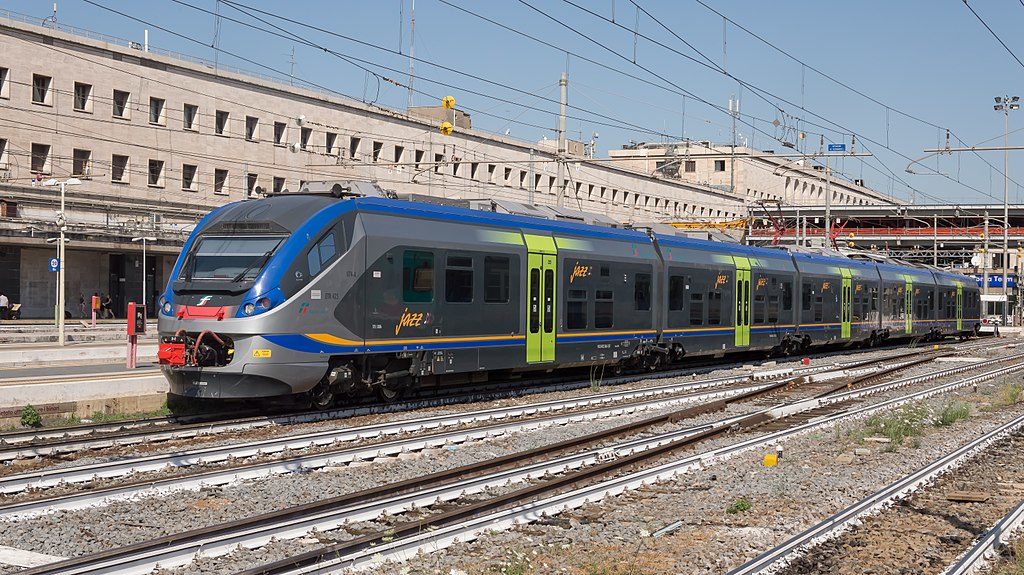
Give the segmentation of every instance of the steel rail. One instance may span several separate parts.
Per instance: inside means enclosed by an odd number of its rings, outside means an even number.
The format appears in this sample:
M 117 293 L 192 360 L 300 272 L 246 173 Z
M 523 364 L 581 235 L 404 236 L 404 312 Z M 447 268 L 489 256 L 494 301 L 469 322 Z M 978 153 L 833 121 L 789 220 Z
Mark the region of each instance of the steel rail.
M 944 571 L 942 575 L 973 575 L 980 572 L 990 566 L 998 557 L 1000 549 L 1006 547 L 1014 539 L 1019 536 L 1024 524 L 1024 501 L 1002 518 L 980 537 L 970 549 L 959 557 L 948 569 Z
M 262 545 L 272 538 L 296 537 L 311 531 L 333 529 L 345 522 L 374 519 L 385 513 L 399 513 L 408 509 L 456 499 L 466 494 L 530 478 L 560 473 L 672 443 L 696 434 L 706 437 L 720 432 L 750 418 L 750 414 L 735 416 L 700 426 L 628 441 L 618 445 L 549 459 L 557 454 L 579 446 L 593 444 L 667 422 L 671 422 L 722 409 L 728 404 L 747 400 L 779 390 L 793 390 L 794 384 L 806 380 L 802 377 L 763 386 L 737 395 L 550 445 L 396 483 L 270 513 L 252 518 L 167 536 L 151 541 L 68 560 L 30 571 L 26 575 L 90 573 L 144 573 L 158 565 L 165 568 L 187 564 L 200 550 L 205 557 L 224 554 L 239 545 L 254 547 Z M 888 374 L 898 368 L 907 368 L 935 358 L 928 357 L 907 361 L 884 370 Z M 479 477 L 482 473 L 508 465 L 512 468 Z M 875 376 L 869 371 L 855 380 L 862 382 Z M 542 456 L 550 458 L 537 461 Z
M 568 479 L 561 486 L 569 490 L 547 497 L 541 483 L 505 496 L 506 507 L 488 511 L 486 501 L 431 517 L 441 526 L 428 527 L 419 522 L 405 523 L 410 529 L 397 528 L 360 537 L 353 540 L 309 552 L 257 568 L 243 571 L 244 575 L 267 574 L 332 573 L 352 567 L 367 567 L 387 559 L 405 560 L 420 552 L 431 552 L 457 541 L 472 540 L 484 532 L 506 529 L 518 523 L 525 523 L 613 495 L 672 477 L 755 448 L 779 443 L 787 439 L 842 420 L 862 417 L 968 385 L 1024 369 L 1024 361 L 881 402 L 829 416 L 784 430 L 767 434 L 649 468 L 594 482 L 581 488 L 575 486 L 581 479 Z M 865 395 L 878 392 L 878 385 L 855 392 Z M 599 465 L 591 468 L 589 475 L 592 479 L 600 475 Z M 1024 415 L 1016 420 L 1018 427 L 1024 424 Z M 927 381 L 931 378 L 920 377 L 918 381 Z M 631 464 L 622 457 L 620 463 Z
M 169 467 L 183 467 L 204 463 L 214 463 L 293 450 L 328 446 L 336 443 L 370 439 L 391 435 L 421 432 L 425 430 L 516 418 L 542 413 L 568 410 L 647 397 L 659 397 L 756 380 L 811 374 L 838 369 L 834 366 L 775 369 L 757 374 L 746 374 L 686 383 L 674 383 L 640 389 L 592 394 L 575 398 L 545 401 L 517 406 L 501 407 L 345 428 L 319 431 L 247 442 L 66 467 L 42 469 L 0 478 L 0 493 L 9 494 L 31 489 L 44 489 L 67 483 L 77 483 L 138 473 L 157 471 Z M 888 358 L 850 363 L 848 370 L 857 370 L 860 366 L 882 364 Z M 636 406 L 627 405 L 603 410 L 605 414 L 594 418 L 620 414 Z M 642 404 L 648 408 L 672 404 L 673 399 L 668 397 L 659 402 Z M 574 414 L 565 414 L 566 422 L 572 421 Z M 470 429 L 469 438 L 476 436 Z
M 124 446 L 191 438 L 196 436 L 282 425 L 290 425 L 353 417 L 363 415 L 406 411 L 462 403 L 520 396 L 529 393 L 544 393 L 576 389 L 590 384 L 573 377 L 570 381 L 551 383 L 539 386 L 523 386 L 497 391 L 484 389 L 466 393 L 389 403 L 379 403 L 309 412 L 263 416 L 225 418 L 210 420 L 203 416 L 156 418 L 109 423 L 80 425 L 50 430 L 37 430 L 17 432 L 0 435 L 0 462 L 118 446 Z M 694 367 L 669 371 L 618 376 L 605 379 L 608 385 L 617 385 L 652 379 L 663 379 L 693 374 Z M 896 359 L 921 353 L 917 351 L 893 355 L 886 359 Z M 782 368 L 809 372 L 828 368 L 815 366 L 815 368 Z M 767 374 L 778 373 L 779 369 L 768 369 Z M 836 362 L 836 365 L 850 365 L 852 362 Z M 160 426 L 155 431 L 146 428 Z M 190 422 L 193 418 L 201 421 Z

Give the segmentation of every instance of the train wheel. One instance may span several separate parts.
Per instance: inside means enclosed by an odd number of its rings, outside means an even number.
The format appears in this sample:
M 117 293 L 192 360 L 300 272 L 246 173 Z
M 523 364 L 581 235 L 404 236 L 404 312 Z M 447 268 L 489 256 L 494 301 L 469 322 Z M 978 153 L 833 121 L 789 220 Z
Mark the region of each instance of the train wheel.
M 384 401 L 389 402 L 394 401 L 402 395 L 402 388 L 392 388 L 384 385 L 380 385 L 375 388 L 378 397 Z
M 334 402 L 335 396 L 328 386 L 325 382 L 320 382 L 310 393 L 310 399 L 311 407 L 315 409 L 326 409 L 332 406 Z

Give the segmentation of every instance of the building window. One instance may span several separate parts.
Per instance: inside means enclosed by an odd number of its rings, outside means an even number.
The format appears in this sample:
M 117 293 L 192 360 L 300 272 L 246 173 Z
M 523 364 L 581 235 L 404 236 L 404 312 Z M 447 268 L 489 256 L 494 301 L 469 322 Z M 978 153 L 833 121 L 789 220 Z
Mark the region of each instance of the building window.
M 73 149 L 73 166 L 72 175 L 79 177 L 86 177 L 90 175 L 91 171 L 91 162 L 92 156 L 90 150 L 78 149 Z
M 286 138 L 287 124 L 284 122 L 274 122 L 274 145 L 286 145 Z
M 399 164 L 403 163 L 404 153 L 404 147 L 396 145 L 394 148 L 394 153 L 393 158 L 394 163 Z
M 214 194 L 226 195 L 228 192 L 228 170 L 224 169 L 215 169 L 214 178 Z
M 434 161 L 433 172 L 440 174 L 444 159 L 443 154 L 439 154 L 435 153 L 434 156 Z
M 75 82 L 74 87 L 74 110 L 91 113 L 93 109 L 92 100 L 92 85 L 78 82 Z
M 380 159 L 383 147 L 383 142 L 373 142 L 372 153 L 372 161 L 377 163 Z
M 225 111 L 217 110 L 215 116 L 215 133 L 218 135 L 228 135 L 228 128 L 229 112 Z
M 451 303 L 471 303 L 473 299 L 473 262 L 472 257 L 448 255 L 445 273 L 445 301 Z
M 0 139 L 0 168 L 6 169 L 8 167 L 7 140 L 5 139 Z
M 7 68 L 0 67 L 0 98 L 7 99 L 10 97 L 9 92 L 9 69 Z
M 258 141 L 258 136 L 259 118 L 251 116 L 246 116 L 246 129 L 245 136 L 247 141 Z
M 325 153 L 328 155 L 337 155 L 339 151 L 337 148 L 337 140 L 338 136 L 337 133 L 329 132 L 325 132 Z
M 415 150 L 414 157 L 415 169 L 419 170 L 424 159 L 425 154 L 425 150 Z
M 182 190 L 191 191 L 198 191 L 197 174 L 197 165 L 182 164 Z
M 409 303 L 424 303 L 432 301 L 434 283 L 433 279 L 434 257 L 433 252 L 410 250 L 406 250 L 403 255 L 403 301 Z
M 150 100 L 150 112 L 149 123 L 157 125 L 164 125 L 165 121 L 165 100 L 161 98 L 151 97 Z
M 149 159 L 148 181 L 148 185 L 154 187 L 163 187 L 164 183 L 164 162 L 160 160 Z
M 198 105 L 184 104 L 183 109 L 183 129 L 188 130 L 198 130 L 198 126 L 197 122 L 198 118 Z
M 46 144 L 41 144 L 33 143 L 31 147 L 31 172 L 41 174 L 49 174 L 51 170 L 50 152 L 51 146 Z
M 52 105 L 52 96 L 51 91 L 52 77 L 35 74 L 33 76 L 33 83 L 32 102 L 45 105 Z
M 361 139 L 356 137 L 352 137 L 350 141 L 349 152 L 349 158 L 355 160 L 359 151 Z
M 714 163 L 714 170 L 717 172 L 724 172 L 726 168 L 725 167 L 726 161 L 724 160 L 715 160 Z
M 112 116 L 115 117 L 125 119 L 130 119 L 130 109 L 129 105 L 130 97 L 130 93 L 128 92 L 117 90 L 113 90 L 112 105 Z
M 111 182 L 116 183 L 129 183 L 129 172 L 128 168 L 129 160 L 129 156 L 119 155 L 112 155 L 111 160 Z
M 312 133 L 312 129 L 304 127 L 300 129 L 300 149 L 304 151 L 307 150 L 310 138 Z
M 283 192 L 285 184 L 285 178 L 281 177 L 273 177 L 273 193 L 279 193 Z
M 470 180 L 476 180 L 478 172 L 479 167 L 479 163 L 473 161 L 470 165 Z
M 684 171 L 687 173 L 692 173 L 696 172 L 696 160 L 686 160 L 684 163 Z
M 254 173 L 246 173 L 246 187 L 247 195 L 251 197 L 256 195 L 258 191 L 258 175 Z

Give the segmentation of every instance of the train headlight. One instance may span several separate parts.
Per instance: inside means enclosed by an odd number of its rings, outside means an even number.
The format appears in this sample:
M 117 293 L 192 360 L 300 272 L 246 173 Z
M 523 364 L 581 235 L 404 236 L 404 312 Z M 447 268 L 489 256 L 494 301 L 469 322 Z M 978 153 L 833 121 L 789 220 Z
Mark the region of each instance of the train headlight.
M 255 311 L 255 305 L 252 303 L 246 303 L 243 308 L 243 312 L 247 315 L 252 315 Z
M 170 315 L 172 310 L 172 306 L 170 302 L 165 301 L 162 306 L 163 313 L 167 314 L 165 315 Z
M 272 305 L 271 300 L 267 297 L 261 297 L 256 303 L 264 310 L 269 310 Z

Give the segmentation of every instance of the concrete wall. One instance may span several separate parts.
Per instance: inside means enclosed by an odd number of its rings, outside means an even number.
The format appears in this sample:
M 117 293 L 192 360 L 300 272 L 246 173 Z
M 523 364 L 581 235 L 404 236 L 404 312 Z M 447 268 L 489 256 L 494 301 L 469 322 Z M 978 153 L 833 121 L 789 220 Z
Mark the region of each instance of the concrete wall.
M 22 317 L 27 318 L 52 317 L 56 298 L 57 274 L 49 271 L 47 265 L 48 260 L 54 256 L 55 250 L 28 249 L 21 249 L 20 303 L 22 304 Z M 108 292 L 109 276 L 109 256 L 98 252 L 73 250 L 69 248 L 66 253 L 65 262 L 65 291 L 66 309 L 74 318 L 83 317 L 79 305 L 79 297 L 84 296 L 88 304 L 89 297 L 95 292 L 103 294 Z

